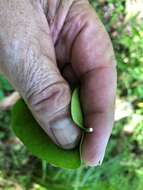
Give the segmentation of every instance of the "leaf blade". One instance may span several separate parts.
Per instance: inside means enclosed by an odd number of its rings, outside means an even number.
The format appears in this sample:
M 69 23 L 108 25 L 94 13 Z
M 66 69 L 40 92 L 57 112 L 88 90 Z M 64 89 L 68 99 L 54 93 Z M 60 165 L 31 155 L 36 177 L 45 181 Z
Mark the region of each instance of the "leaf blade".
M 51 164 L 58 167 L 70 169 L 75 169 L 79 167 L 80 167 L 81 163 L 80 158 L 79 149 L 78 147 L 72 150 L 64 150 L 55 145 L 50 139 L 47 135 L 37 123 L 29 110 L 23 100 L 19 100 L 13 108 L 12 111 L 12 127 L 15 133 L 28 149 L 31 153 L 41 159 L 46 161 Z

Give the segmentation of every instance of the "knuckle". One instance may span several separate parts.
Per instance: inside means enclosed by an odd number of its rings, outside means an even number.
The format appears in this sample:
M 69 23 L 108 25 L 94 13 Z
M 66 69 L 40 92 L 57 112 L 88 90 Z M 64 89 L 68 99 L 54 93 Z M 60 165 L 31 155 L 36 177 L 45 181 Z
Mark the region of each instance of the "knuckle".
M 30 96 L 28 99 L 28 103 L 33 111 L 38 114 L 46 113 L 47 116 L 50 116 L 58 112 L 68 106 L 70 102 L 70 90 L 67 84 L 63 81 L 57 81 L 57 82 L 50 84 L 44 88 L 43 87 L 38 91 Z

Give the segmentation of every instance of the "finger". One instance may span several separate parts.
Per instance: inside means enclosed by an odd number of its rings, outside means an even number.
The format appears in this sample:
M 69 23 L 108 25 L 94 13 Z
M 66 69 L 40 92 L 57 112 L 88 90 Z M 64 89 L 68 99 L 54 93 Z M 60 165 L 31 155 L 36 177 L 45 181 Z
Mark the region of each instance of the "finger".
M 82 157 L 86 164 L 92 166 L 101 164 L 103 160 L 105 152 L 105 149 L 111 133 L 113 125 L 114 117 L 114 106 L 115 98 L 116 76 L 116 72 L 114 67 L 105 68 L 107 67 L 103 68 L 99 68 L 92 71 L 85 75 L 82 80 L 81 91 L 81 98 L 83 106 L 85 117 L 85 125 L 88 127 L 93 128 L 93 133 L 89 134 L 85 134 L 85 138 L 83 144 L 82 151 Z
M 71 64 L 67 64 L 67 66 L 66 64 L 62 71 L 62 74 L 63 76 L 70 85 L 71 86 L 77 86 L 78 82 L 79 82 L 78 79 L 73 70 Z
M 48 8 L 49 6 L 47 17 L 48 20 L 51 33 L 54 44 L 56 44 L 59 39 L 59 36 L 63 28 L 65 21 L 66 18 L 70 9 L 70 8 L 74 2 L 74 0 L 49 0 L 48 3 Z
M 98 165 L 102 163 L 105 152 L 106 146 L 110 136 L 112 130 L 114 118 L 114 106 L 116 86 L 116 68 L 115 59 L 111 42 L 103 26 L 100 22 L 93 10 L 87 5 L 84 4 L 84 9 L 82 14 L 78 17 L 78 21 L 82 20 L 82 24 L 84 21 L 84 25 L 78 34 L 72 48 L 72 66 L 76 74 L 79 78 L 81 83 L 80 94 L 81 101 L 83 109 L 85 122 L 86 127 L 93 128 L 93 132 L 89 134 L 85 134 L 81 152 L 82 158 L 86 165 L 93 166 Z
M 56 0 L 48 0 L 48 2 L 46 2 L 48 6 L 47 16 L 48 22 L 50 25 L 51 25 L 55 17 L 57 10 L 59 6 L 60 2 L 59 0 L 58 1 Z
M 22 96 L 30 109 L 33 115 L 40 125 L 44 130 L 58 146 L 66 149 L 70 149 L 76 146 L 80 137 L 80 131 L 71 120 L 69 112 L 70 96 L 70 89 L 68 85 L 61 75 L 57 67 L 56 62 L 54 48 L 50 37 L 50 33 L 47 22 L 40 4 L 37 4 L 34 0 L 32 4 L 27 1 L 23 0 L 17 1 L 4 1 L 0 2 L 0 12 L 3 15 L 0 19 L 0 56 L 1 58 L 0 67 L 8 79 Z

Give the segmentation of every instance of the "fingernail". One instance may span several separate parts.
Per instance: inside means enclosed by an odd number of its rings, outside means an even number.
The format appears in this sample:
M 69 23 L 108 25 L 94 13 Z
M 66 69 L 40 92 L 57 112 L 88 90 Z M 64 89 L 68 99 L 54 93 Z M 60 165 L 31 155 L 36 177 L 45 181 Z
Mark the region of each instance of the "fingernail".
M 98 144 L 97 146 L 97 143 L 94 149 L 94 145 L 92 148 L 81 149 L 83 150 L 81 153 L 81 158 L 85 165 L 88 166 L 92 167 L 97 166 L 101 166 L 103 162 L 105 154 L 105 150 L 106 148 L 105 141 L 104 143 L 100 143 L 100 145 Z
M 101 166 L 103 162 L 104 156 L 103 154 L 101 157 L 97 157 L 97 158 L 92 160 L 91 158 L 89 162 L 89 160 L 86 160 L 83 158 L 85 166 L 96 167 L 97 166 Z
M 71 149 L 75 147 L 76 147 L 76 146 L 79 142 L 81 136 L 79 128 L 77 128 L 70 118 L 62 118 L 60 119 L 52 122 L 49 127 L 53 137 L 52 137 L 56 144 L 60 146 L 61 148 L 66 149 Z

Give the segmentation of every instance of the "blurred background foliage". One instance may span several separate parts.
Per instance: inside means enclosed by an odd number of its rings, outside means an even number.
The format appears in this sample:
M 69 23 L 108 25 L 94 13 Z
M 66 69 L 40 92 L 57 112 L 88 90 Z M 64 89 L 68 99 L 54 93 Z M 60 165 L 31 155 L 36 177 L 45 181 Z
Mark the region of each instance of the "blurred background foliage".
M 99 16 L 105 25 L 112 39 L 118 63 L 117 67 L 118 71 L 118 84 L 117 97 L 119 104 L 117 104 L 117 108 L 122 108 L 117 111 L 117 120 L 108 146 L 104 163 L 101 167 L 93 168 L 82 167 L 79 169 L 74 171 L 70 170 L 58 169 L 43 162 L 32 156 L 18 140 L 13 133 L 10 127 L 10 111 L 0 111 L 0 190 L 65 190 L 128 190 L 130 189 L 143 190 L 143 22 L 143 4 L 142 0 L 90 0 L 91 3 L 96 10 Z M 12 93 L 13 89 L 2 75 L 0 75 L 0 99 L 1 101 Z

